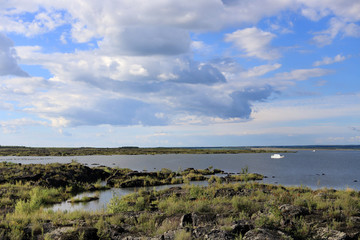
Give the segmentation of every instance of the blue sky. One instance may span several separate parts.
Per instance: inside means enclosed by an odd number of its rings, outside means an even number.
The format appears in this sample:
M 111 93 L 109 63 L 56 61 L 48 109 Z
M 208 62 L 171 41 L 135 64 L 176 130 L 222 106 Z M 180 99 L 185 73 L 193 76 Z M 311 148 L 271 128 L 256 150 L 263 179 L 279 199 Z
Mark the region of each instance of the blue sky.
M 2 2 L 0 9 L 0 145 L 51 146 L 96 146 L 101 147 L 134 146 L 236 146 L 269 145 L 349 144 L 360 144 L 360 2 L 356 0 L 209 0 L 183 1 L 159 0 L 148 1 L 142 0 L 67 1 L 19 0 Z

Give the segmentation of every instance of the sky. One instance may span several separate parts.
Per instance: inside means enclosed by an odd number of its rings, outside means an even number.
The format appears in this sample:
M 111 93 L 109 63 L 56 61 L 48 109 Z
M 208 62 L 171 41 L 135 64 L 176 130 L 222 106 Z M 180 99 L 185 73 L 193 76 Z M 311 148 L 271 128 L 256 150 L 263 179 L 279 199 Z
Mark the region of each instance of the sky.
M 132 146 L 149 147 L 244 146 L 360 144 L 360 0 L 354 0 L 151 0 L 65 0 L 59 1 L 37 0 L 0 0 L 0 145 L 44 147 L 111 147 Z

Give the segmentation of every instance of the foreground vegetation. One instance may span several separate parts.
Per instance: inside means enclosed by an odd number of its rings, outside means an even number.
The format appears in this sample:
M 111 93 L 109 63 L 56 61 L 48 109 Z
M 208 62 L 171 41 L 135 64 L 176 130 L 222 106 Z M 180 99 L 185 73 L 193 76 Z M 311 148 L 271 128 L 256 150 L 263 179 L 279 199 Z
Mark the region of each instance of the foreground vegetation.
M 130 147 L 108 148 L 92 148 L 88 147 L 74 148 L 37 148 L 33 147 L 11 146 L 0 146 L 0 156 L 69 156 L 92 155 L 143 155 L 166 154 L 227 154 L 250 153 L 271 153 L 275 151 L 271 150 L 257 149 L 245 148 L 165 148 L 161 147 L 157 148 L 146 148 Z
M 166 169 L 148 174 L 152 176 L 154 181 L 161 181 L 165 179 L 179 179 L 188 184 L 159 191 L 150 191 L 140 188 L 137 192 L 123 197 L 113 196 L 105 211 L 92 213 L 79 211 L 73 212 L 56 212 L 45 209 L 50 204 L 66 200 L 77 202 L 72 198 L 76 192 L 100 189 L 104 187 L 99 180 L 95 180 L 94 173 L 104 177 L 103 181 L 120 184 L 131 179 L 141 179 L 143 174 L 127 169 L 116 169 L 101 167 L 92 169 L 74 162 L 70 164 L 24 165 L 1 163 L 0 167 L 3 175 L 3 182 L 0 186 L 0 239 L 8 240 L 23 239 L 181 239 L 293 239 L 297 240 L 308 239 L 360 239 L 360 193 L 351 189 L 341 190 L 326 189 L 314 190 L 304 187 L 286 187 L 259 183 L 250 180 L 260 178 L 261 175 L 249 173 L 245 167 L 238 175 L 212 175 L 220 170 L 209 168 L 200 170 L 196 169 L 187 169 L 175 172 Z M 207 178 L 209 186 L 192 185 L 188 183 L 189 175 Z M 59 186 L 44 184 L 44 177 L 57 179 L 68 184 Z M 21 171 L 38 178 L 30 178 L 22 182 Z M 85 177 L 82 172 L 92 175 L 92 179 Z M 143 186 L 150 182 L 143 179 Z M 56 176 L 51 174 L 58 168 Z M 67 175 L 67 170 L 73 174 Z
M 173 235 L 176 240 L 176 236 L 186 231 L 191 239 L 303 239 L 358 239 L 360 231 L 360 193 L 353 190 L 337 191 L 329 189 L 313 190 L 302 187 L 284 187 L 250 182 L 252 183 L 220 184 L 214 184 L 208 187 L 192 185 L 155 192 L 140 191 L 122 198 L 114 196 L 108 206 L 108 212 L 114 214 L 104 219 L 111 226 L 116 218 L 121 226 L 127 226 L 127 232 L 123 235 L 148 236 Z M 138 217 L 138 221 L 132 224 L 130 219 L 121 217 L 134 211 Z
M 107 211 L 94 213 L 82 212 L 55 212 L 43 209 L 48 200 L 61 195 L 61 191 L 38 187 L 34 188 L 24 185 L 12 186 L 22 189 L 24 195 L 17 200 L 13 211 L 2 216 L 0 224 L 0 239 L 141 239 L 184 239 L 358 239 L 360 231 L 360 196 L 358 192 L 351 190 L 338 191 L 325 189 L 315 191 L 302 187 L 285 188 L 280 186 L 267 185 L 251 182 L 247 183 L 213 184 L 207 187 L 192 185 L 187 185 L 160 191 L 148 191 L 142 190 L 121 198 L 114 196 L 108 205 Z

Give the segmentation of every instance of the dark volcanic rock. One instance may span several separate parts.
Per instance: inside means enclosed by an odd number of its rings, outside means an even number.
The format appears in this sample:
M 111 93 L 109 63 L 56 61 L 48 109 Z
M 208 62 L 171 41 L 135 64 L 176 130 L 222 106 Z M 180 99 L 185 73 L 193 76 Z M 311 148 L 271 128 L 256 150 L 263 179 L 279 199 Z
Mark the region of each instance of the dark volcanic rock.
M 12 180 L 16 182 L 16 181 L 20 181 L 25 182 L 31 181 L 35 182 L 40 180 L 41 179 L 43 175 L 41 174 L 26 174 L 26 171 L 23 175 L 16 177 L 15 176 Z
M 18 165 L 10 164 L 1 168 L 0 169 L 0 173 L 3 177 L 3 181 L 11 183 L 16 183 L 17 181 L 28 182 L 34 185 L 38 185 L 46 187 L 64 187 L 69 185 L 73 185 L 77 183 L 90 183 L 95 182 L 99 179 L 104 179 L 110 175 L 109 173 L 101 169 L 94 169 L 77 163 L 61 164 L 53 163 L 55 164 L 48 164 L 44 165 L 40 164 L 36 164 Z
M 115 225 L 111 225 L 109 231 L 109 235 L 110 239 L 122 239 L 122 234 L 126 232 L 126 230 L 120 226 Z
M 258 229 L 251 230 L 246 233 L 243 239 L 246 240 L 288 240 L 293 239 L 284 233 L 280 231 L 271 230 L 262 228 L 256 228 Z
M 98 240 L 99 238 L 97 234 L 98 229 L 91 227 L 80 227 L 82 228 L 78 228 L 77 231 L 79 234 L 79 236 L 83 236 L 83 239 L 92 240 Z
M 290 218 L 302 216 L 309 214 L 309 213 L 308 209 L 305 208 L 300 206 L 296 206 L 288 204 L 284 204 L 279 207 L 279 209 L 284 217 L 286 218 Z
M 225 197 L 242 196 L 249 195 L 251 192 L 251 190 L 243 188 L 241 188 L 236 191 L 232 188 L 220 188 L 222 189 L 217 189 L 214 195 L 215 199 L 217 197 Z
M 162 235 L 161 235 L 159 239 L 162 240 L 171 240 L 175 239 L 175 237 L 176 231 L 172 230 L 170 230 L 166 232 Z
M 179 197 L 186 194 L 186 190 L 185 190 L 181 187 L 171 187 L 171 188 L 164 190 L 164 191 L 161 196 L 158 197 L 161 198 L 167 198 L 174 195 L 175 196 Z
M 223 230 L 215 229 L 214 229 L 209 232 L 209 233 L 204 236 L 204 239 L 213 240 L 220 240 L 218 239 L 225 240 L 230 240 L 234 239 L 234 236 L 231 234 Z
M 124 188 L 129 187 L 141 187 L 145 186 L 144 184 L 144 180 L 142 179 L 130 179 L 120 183 L 119 186 L 120 187 Z
M 234 189 L 232 188 L 223 188 L 216 190 L 214 197 L 216 198 L 217 197 L 232 197 L 236 195 L 236 193 Z
M 191 213 L 189 213 L 184 215 L 183 215 L 180 220 L 180 227 L 186 227 L 188 225 L 193 225 L 193 218 Z
M 98 240 L 99 238 L 97 235 L 97 229 L 92 227 L 82 227 L 78 228 L 70 227 L 61 227 L 63 228 L 58 228 L 47 234 L 48 237 L 53 240 L 77 240 L 83 237 L 83 239 L 92 240 Z
M 240 234 L 244 235 L 247 232 L 254 228 L 252 224 L 249 221 L 245 220 L 238 220 L 240 221 L 236 221 L 231 227 L 232 228 L 231 232 L 236 235 Z
M 216 215 L 214 214 L 203 214 L 193 213 L 190 213 L 183 215 L 180 220 L 180 227 L 186 227 L 190 226 L 194 227 L 208 225 L 215 225 L 216 223 Z
M 314 235 L 313 239 L 320 240 L 343 240 L 347 239 L 347 237 L 346 233 L 335 230 L 330 229 L 325 227 L 321 228 L 316 229 L 315 235 Z
M 204 237 L 207 233 L 211 232 L 212 227 L 210 226 L 203 226 L 195 228 L 194 227 L 193 233 L 193 237 L 194 235 L 195 239 L 200 239 Z
M 44 181 L 46 182 L 44 182 L 39 185 L 50 187 L 54 187 L 56 188 L 60 187 L 64 187 L 70 184 L 69 183 L 69 182 L 64 179 L 52 177 L 53 178 L 48 178 Z
M 144 176 L 157 177 L 157 173 L 155 172 L 143 172 L 133 171 L 126 174 L 126 176 L 127 178 L 136 177 Z

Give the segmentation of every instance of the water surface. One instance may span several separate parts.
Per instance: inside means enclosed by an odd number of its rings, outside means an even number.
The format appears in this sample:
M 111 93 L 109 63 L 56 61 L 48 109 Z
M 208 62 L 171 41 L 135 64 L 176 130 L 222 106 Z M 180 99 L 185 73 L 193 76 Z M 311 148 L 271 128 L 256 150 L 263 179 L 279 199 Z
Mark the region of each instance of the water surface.
M 39 163 L 43 164 L 55 162 L 64 163 L 70 163 L 73 159 L 83 164 L 90 166 L 97 164 L 113 167 L 128 168 L 140 171 L 144 170 L 151 171 L 156 171 L 162 168 L 168 168 L 174 171 L 191 167 L 202 169 L 212 166 L 228 172 L 240 173 L 242 168 L 248 167 L 249 172 L 254 172 L 262 174 L 269 178 L 264 179 L 264 183 L 276 183 L 288 186 L 291 185 L 304 185 L 313 188 L 318 188 L 325 187 L 339 189 L 344 189 L 349 187 L 360 190 L 360 151 L 336 150 L 320 150 L 315 152 L 304 150 L 293 153 L 284 153 L 285 158 L 279 159 L 271 159 L 269 153 L 218 154 L 180 154 L 158 155 L 133 155 L 93 156 L 57 157 L 0 157 L 0 161 L 9 161 L 26 164 L 27 163 Z
M 181 154 L 159 155 L 133 155 L 93 156 L 59 157 L 0 157 L 0 161 L 8 161 L 25 164 L 32 163 L 37 163 L 44 164 L 57 162 L 62 163 L 68 163 L 74 160 L 91 167 L 92 166 L 102 165 L 112 167 L 128 168 L 140 171 L 156 171 L 162 168 L 168 168 L 174 171 L 189 168 L 203 169 L 212 166 L 230 173 L 238 173 L 244 168 L 248 168 L 249 172 L 255 172 L 267 176 L 262 182 L 266 183 L 279 184 L 286 186 L 298 186 L 302 185 L 315 189 L 325 187 L 339 189 L 353 188 L 360 191 L 360 151 L 342 150 L 319 150 L 315 152 L 307 150 L 301 150 L 295 153 L 282 153 L 286 158 L 278 159 L 271 159 L 269 153 L 218 154 Z M 83 203 L 73 204 L 65 202 L 54 206 L 54 210 L 67 210 L 72 211 L 77 209 L 90 210 L 92 211 L 104 208 L 114 194 L 121 196 L 135 191 L 134 187 L 124 189 L 113 189 L 101 192 L 99 200 L 87 203 Z M 165 188 L 170 186 L 162 186 L 159 188 Z

